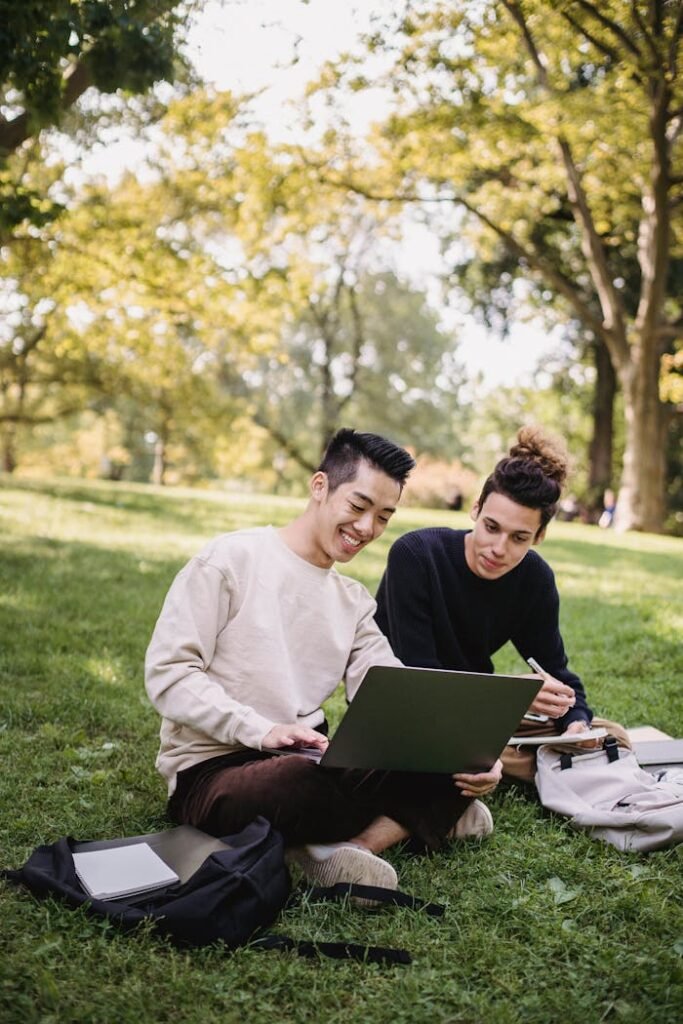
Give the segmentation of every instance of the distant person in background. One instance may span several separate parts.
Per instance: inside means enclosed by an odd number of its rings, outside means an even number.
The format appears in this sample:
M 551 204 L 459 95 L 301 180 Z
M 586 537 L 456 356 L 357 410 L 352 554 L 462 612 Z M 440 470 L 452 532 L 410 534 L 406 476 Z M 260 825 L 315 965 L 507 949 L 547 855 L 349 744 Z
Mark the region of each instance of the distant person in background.
M 603 510 L 598 521 L 598 525 L 602 528 L 608 528 L 612 526 L 616 509 L 616 498 L 614 492 L 610 489 L 606 489 L 604 493 L 603 504 Z
M 565 522 L 572 522 L 580 516 L 581 508 L 579 503 L 575 495 L 569 494 L 560 501 L 557 516 L 557 520 Z
M 559 626 L 559 597 L 551 567 L 532 548 L 543 540 L 548 523 L 556 513 L 568 469 L 568 457 L 564 444 L 536 427 L 522 427 L 507 457 L 500 460 L 487 480 L 472 510 L 473 530 L 430 527 L 405 534 L 393 544 L 377 595 L 377 623 L 388 638 L 396 655 L 407 665 L 479 672 L 493 672 L 492 655 L 510 640 L 525 661 L 532 656 L 545 671 L 543 685 L 528 712 L 542 721 L 526 719 L 519 725 L 519 733 L 541 735 L 549 731 L 576 735 L 594 724 L 608 726 L 625 745 L 629 743 L 621 726 L 594 720 L 580 677 L 570 670 Z M 502 757 L 504 774 L 531 781 L 535 775 L 535 758 L 528 748 L 507 747 Z

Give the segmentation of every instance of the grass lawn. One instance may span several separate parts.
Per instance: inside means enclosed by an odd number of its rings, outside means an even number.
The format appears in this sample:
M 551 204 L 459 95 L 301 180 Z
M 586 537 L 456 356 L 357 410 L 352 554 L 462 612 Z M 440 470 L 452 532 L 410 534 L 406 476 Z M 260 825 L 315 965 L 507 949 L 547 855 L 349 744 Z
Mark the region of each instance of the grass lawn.
M 145 933 L 125 938 L 94 919 L 0 884 L 0 1020 L 5 1024 L 40 1022 L 182 1022 L 323 1021 L 327 1024 L 418 1022 L 433 1024 L 593 1024 L 602 1021 L 674 1023 L 683 1020 L 683 846 L 645 856 L 624 854 L 575 832 L 542 809 L 530 794 L 513 787 L 500 790 L 491 801 L 497 829 L 487 842 L 463 842 L 429 859 L 392 852 L 404 890 L 447 904 L 446 917 L 437 920 L 402 910 L 365 911 L 306 902 L 286 915 L 281 928 L 298 937 L 408 946 L 415 960 L 407 969 L 305 959 L 244 948 L 231 955 L 218 948 L 181 953 Z M 165 826 L 163 786 L 153 767 L 159 722 L 143 691 L 143 654 L 166 590 L 179 567 L 213 534 L 243 526 L 286 522 L 302 503 L 277 498 L 230 496 L 88 482 L 12 482 L 0 482 L 0 866 L 19 866 L 35 845 L 68 834 L 84 839 L 149 832 Z M 614 535 L 586 526 L 554 524 L 541 551 L 556 570 L 562 595 L 562 627 L 573 667 L 583 676 L 593 708 L 630 726 L 649 724 L 683 736 L 683 542 L 679 539 Z M 389 533 L 348 567 L 374 592 L 391 540 L 404 530 L 435 523 L 465 526 L 465 514 L 401 510 Z M 501 651 L 496 665 L 500 671 L 524 671 L 514 651 Z M 331 718 L 340 714 L 341 699 L 332 698 Z

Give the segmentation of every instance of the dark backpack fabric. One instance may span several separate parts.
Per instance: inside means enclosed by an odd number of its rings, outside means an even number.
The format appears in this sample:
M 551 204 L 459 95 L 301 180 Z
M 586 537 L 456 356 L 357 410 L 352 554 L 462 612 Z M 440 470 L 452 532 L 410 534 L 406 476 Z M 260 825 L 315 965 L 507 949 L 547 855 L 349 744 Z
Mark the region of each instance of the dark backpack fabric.
M 75 872 L 72 854 L 76 841 L 68 837 L 51 844 L 37 847 L 21 869 L 2 872 L 5 879 L 25 886 L 38 896 L 57 895 L 73 907 L 83 906 L 87 912 L 109 919 L 125 929 L 131 929 L 150 919 L 158 931 L 179 946 L 201 946 L 220 940 L 232 949 L 247 942 L 260 930 L 271 925 L 285 905 L 291 891 L 291 879 L 285 862 L 282 838 L 266 819 L 257 818 L 237 834 L 224 839 L 229 848 L 210 855 L 186 883 L 145 895 L 104 901 L 91 898 L 83 891 Z
M 69 837 L 36 848 L 21 869 L 0 871 L 0 876 L 13 883 L 24 885 L 37 896 L 59 896 L 72 907 L 83 907 L 87 913 L 108 919 L 125 930 L 132 930 L 145 921 L 151 921 L 158 932 L 179 947 L 203 946 L 220 940 L 232 949 L 249 942 L 262 949 L 291 950 L 304 957 L 321 956 L 386 964 L 410 964 L 412 959 L 406 950 L 341 942 L 307 942 L 267 931 L 282 910 L 301 894 L 292 894 L 291 878 L 284 857 L 284 844 L 281 836 L 266 819 L 258 817 L 239 833 L 222 839 L 229 848 L 212 853 L 188 881 L 156 892 L 113 900 L 99 900 L 86 895 L 75 872 L 72 853 L 78 842 Z M 354 896 L 423 911 L 433 916 L 442 916 L 444 908 L 398 891 L 363 886 L 342 884 L 333 887 L 308 890 L 309 899 L 340 900 Z

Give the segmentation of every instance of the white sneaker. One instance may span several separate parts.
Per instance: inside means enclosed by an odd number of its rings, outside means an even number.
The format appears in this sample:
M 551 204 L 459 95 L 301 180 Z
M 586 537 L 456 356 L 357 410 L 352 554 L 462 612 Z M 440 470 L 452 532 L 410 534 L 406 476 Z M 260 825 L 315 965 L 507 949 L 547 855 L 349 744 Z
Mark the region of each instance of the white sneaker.
M 482 837 L 492 834 L 494 828 L 493 817 L 488 807 L 480 800 L 474 799 L 459 819 L 450 834 L 451 838 Z
M 338 843 L 336 844 L 311 844 L 297 848 L 292 848 L 287 851 L 287 859 L 296 862 L 309 880 L 317 885 L 326 887 L 342 883 L 377 886 L 389 889 L 398 889 L 398 877 L 391 864 L 362 847 L 351 843 Z M 374 906 L 376 902 L 356 897 L 351 897 L 357 905 Z

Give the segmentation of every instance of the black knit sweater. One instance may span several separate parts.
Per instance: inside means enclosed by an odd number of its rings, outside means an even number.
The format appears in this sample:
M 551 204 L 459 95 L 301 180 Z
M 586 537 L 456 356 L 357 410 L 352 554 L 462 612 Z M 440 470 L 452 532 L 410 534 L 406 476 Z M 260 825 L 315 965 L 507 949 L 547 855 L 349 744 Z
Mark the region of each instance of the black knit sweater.
M 569 669 L 559 626 L 559 597 L 551 568 L 535 551 L 529 550 L 517 567 L 496 580 L 484 580 L 471 571 L 466 562 L 464 540 L 468 531 L 445 528 L 427 528 L 405 534 L 392 545 L 377 595 L 376 621 L 389 640 L 397 656 L 407 665 L 482 672 L 493 672 L 492 655 L 510 640 L 525 661 L 531 655 L 550 674 L 575 689 L 577 703 L 554 725 L 561 732 L 574 720 L 590 721 L 592 717 L 580 679 Z

